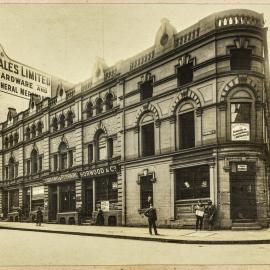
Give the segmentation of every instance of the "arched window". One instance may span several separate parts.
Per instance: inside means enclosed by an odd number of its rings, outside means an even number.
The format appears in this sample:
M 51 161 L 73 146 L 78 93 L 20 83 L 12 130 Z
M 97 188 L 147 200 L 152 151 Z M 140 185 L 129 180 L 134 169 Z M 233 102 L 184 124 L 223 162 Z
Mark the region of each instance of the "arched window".
M 98 98 L 96 102 L 96 114 L 98 114 L 102 113 L 103 109 L 103 102 L 101 98 Z
M 103 160 L 107 158 L 107 141 L 106 134 L 104 132 L 100 132 L 97 137 L 97 160 Z
M 31 153 L 31 168 L 32 174 L 33 174 L 37 173 L 38 169 L 38 154 L 36 149 L 33 149 Z
M 12 156 L 9 160 L 9 167 L 8 165 L 9 169 L 9 177 L 10 181 L 12 179 L 14 179 L 15 173 L 15 162 L 13 157 Z
M 29 140 L 30 138 L 30 128 L 28 127 L 26 128 L 26 132 L 25 137 L 26 135 L 26 140 Z
M 38 135 L 41 135 L 42 134 L 43 124 L 40 120 L 37 125 L 37 129 Z
M 181 103 L 177 111 L 177 122 L 178 128 L 176 132 L 178 135 L 178 148 L 181 149 L 185 149 L 195 147 L 195 109 L 193 103 L 190 101 L 183 101 L 185 102 Z
M 9 145 L 9 140 L 7 136 L 5 139 L 5 148 L 7 149 Z
M 67 126 L 71 126 L 73 123 L 73 112 L 71 111 L 70 110 L 67 114 Z
M 9 138 L 9 143 L 10 147 L 13 147 L 14 141 L 12 133 Z
M 65 116 L 63 113 L 60 117 L 60 129 L 63 129 L 65 126 Z
M 109 93 L 106 98 L 106 111 L 109 110 L 113 108 L 113 95 L 110 93 Z
M 228 134 L 228 138 L 231 138 L 231 141 L 249 141 L 254 139 L 256 127 L 255 124 L 256 115 L 255 110 L 255 98 L 250 90 L 241 89 L 237 87 L 230 92 L 227 99 L 228 103 L 229 110 L 227 111 L 228 115 L 228 119 L 230 122 L 228 126 L 230 130 L 230 134 Z
M 145 113 L 140 122 L 140 131 L 141 129 L 140 135 L 141 155 L 144 156 L 150 156 L 155 154 L 155 135 L 154 128 L 155 130 L 154 121 L 154 117 L 152 113 Z
M 65 142 L 61 142 L 59 146 L 59 152 L 60 170 L 63 170 L 67 168 L 67 159 L 68 151 L 67 146 Z
M 87 118 L 89 118 L 93 116 L 93 106 L 92 102 L 89 102 L 87 105 L 86 110 Z
M 52 123 L 53 131 L 57 131 L 58 129 L 58 121 L 56 117 L 54 117 L 52 121 Z
M 35 138 L 36 136 L 36 127 L 34 124 L 31 129 L 32 138 Z
M 17 144 L 19 139 L 19 137 L 17 131 L 14 135 L 14 144 Z

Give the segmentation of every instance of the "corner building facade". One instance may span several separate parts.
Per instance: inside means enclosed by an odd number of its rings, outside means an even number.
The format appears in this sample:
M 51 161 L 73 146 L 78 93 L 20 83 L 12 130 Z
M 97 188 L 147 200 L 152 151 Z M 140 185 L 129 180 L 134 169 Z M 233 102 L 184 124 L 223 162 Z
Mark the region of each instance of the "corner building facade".
M 154 45 L 140 54 L 109 67 L 99 58 L 95 64 L 92 78 L 67 90 L 60 84 L 55 97 L 41 101 L 31 96 L 28 110 L 18 114 L 12 109 L 8 112 L 7 121 L 1 124 L 2 149 L 0 158 L 2 162 L 1 201 L 1 211 L 6 219 L 15 220 L 17 216 L 17 208 L 22 207 L 24 216 L 30 220 L 39 205 L 44 211 L 44 221 L 73 224 L 78 222 L 78 207 L 82 208 L 87 219 L 93 219 L 99 207 L 104 210 L 105 224 L 135 226 L 146 225 L 146 220 L 141 214 L 151 200 L 158 213 L 158 226 L 183 227 L 192 225 L 195 221 L 194 207 L 198 200 L 206 202 L 211 199 L 217 207 L 217 228 L 230 228 L 237 222 L 252 222 L 264 227 L 268 226 L 269 215 L 269 74 L 266 29 L 263 24 L 263 15 L 249 10 L 229 10 L 208 16 L 189 28 L 177 33 L 174 27 L 164 19 L 156 34 Z

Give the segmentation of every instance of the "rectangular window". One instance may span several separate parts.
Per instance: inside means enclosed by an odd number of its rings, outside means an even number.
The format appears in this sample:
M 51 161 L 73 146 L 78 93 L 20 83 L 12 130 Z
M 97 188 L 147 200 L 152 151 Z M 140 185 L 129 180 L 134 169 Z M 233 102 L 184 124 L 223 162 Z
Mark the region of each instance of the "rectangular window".
M 242 48 L 239 48 L 235 49 L 231 49 L 230 52 L 231 56 L 230 61 L 231 70 L 250 70 L 251 68 L 251 60 L 252 50 L 250 49 Z
M 96 181 L 96 199 L 99 204 L 100 202 L 101 201 L 117 201 L 118 197 L 117 177 L 116 175 L 114 176 L 101 178 L 97 178 Z
M 58 156 L 56 153 L 53 157 L 53 165 L 54 171 L 57 171 L 58 169 Z
M 209 166 L 207 165 L 202 165 L 204 166 L 200 166 L 187 168 L 176 170 L 176 175 L 175 173 L 176 181 L 176 200 L 193 199 L 205 198 L 209 198 L 210 194 L 210 189 L 209 185 L 210 181 L 209 170 Z
M 140 85 L 140 92 L 141 100 L 144 100 L 152 97 L 153 95 L 153 80 L 149 80 L 151 81 L 147 81 L 141 84 Z
M 43 160 L 42 156 L 39 156 L 39 171 L 42 171 L 42 164 L 43 166 L 42 162 Z
M 15 165 L 15 178 L 18 177 L 18 168 L 19 164 L 17 162 Z
M 70 184 L 65 184 L 60 186 L 60 199 L 61 205 L 60 203 L 61 208 L 61 212 L 75 211 L 76 209 L 75 190 L 75 183 L 68 183 Z
M 71 150 L 69 150 L 69 167 L 73 167 L 73 151 Z
M 109 138 L 108 141 L 108 158 L 112 158 L 113 156 L 113 138 Z
M 250 139 L 250 128 L 251 108 L 251 104 L 249 103 L 231 103 L 231 139 L 234 141 L 249 141 Z
M 154 155 L 155 153 L 155 147 L 154 128 L 154 123 L 151 123 L 149 124 L 144 125 L 141 127 L 142 131 L 141 135 L 142 147 L 142 156 L 147 156 Z
M 5 167 L 5 179 L 9 179 L 9 174 L 8 167 Z
M 88 163 L 92 163 L 93 161 L 93 144 L 89 144 L 88 147 Z
M 195 145 L 195 134 L 194 115 L 194 111 L 182 114 L 179 115 L 179 142 L 180 148 L 184 149 L 194 147 Z
M 27 160 L 26 163 L 26 167 L 27 175 L 30 175 L 30 167 L 31 163 L 30 165 L 30 160 Z
M 141 205 L 141 209 L 149 208 L 150 201 L 151 202 L 153 202 L 153 182 L 151 181 L 153 177 L 152 175 L 147 175 L 149 176 L 141 176 L 140 179 L 140 183 Z
M 67 152 L 63 153 L 61 153 L 60 156 L 60 169 L 62 170 L 67 168 Z
M 10 206 L 10 212 L 17 210 L 17 209 L 19 206 L 19 190 L 13 190 L 9 192 L 9 194 L 10 202 L 9 200 Z
M 193 81 L 193 62 L 190 63 L 186 64 L 185 64 L 177 69 L 177 72 L 178 86 L 180 86 L 184 85 Z

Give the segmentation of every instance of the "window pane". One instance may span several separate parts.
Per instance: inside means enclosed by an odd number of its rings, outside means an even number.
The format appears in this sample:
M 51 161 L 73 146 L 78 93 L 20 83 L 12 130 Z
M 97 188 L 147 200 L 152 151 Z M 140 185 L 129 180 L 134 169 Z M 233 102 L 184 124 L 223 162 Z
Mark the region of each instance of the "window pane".
M 183 85 L 192 82 L 193 78 L 193 63 L 189 63 L 182 66 L 177 69 L 178 85 Z
M 154 123 L 149 123 L 151 124 L 144 125 L 141 127 L 142 131 L 141 137 L 142 141 L 142 154 L 143 156 L 147 156 L 154 155 L 155 151 L 155 146 L 154 129 Z
M 251 105 L 250 103 L 232 103 L 231 106 L 231 122 L 234 123 L 250 123 Z
M 194 115 L 194 111 L 183 114 L 182 113 L 179 117 L 179 133 L 180 137 L 179 139 L 181 148 L 190 148 L 195 146 L 195 134 Z
M 88 145 L 88 161 L 90 164 L 93 160 L 93 144 L 89 144 L 91 145 Z
M 149 81 L 147 81 L 141 84 L 140 86 L 141 100 L 148 99 L 146 98 L 151 98 L 153 95 L 153 81 L 151 80 Z

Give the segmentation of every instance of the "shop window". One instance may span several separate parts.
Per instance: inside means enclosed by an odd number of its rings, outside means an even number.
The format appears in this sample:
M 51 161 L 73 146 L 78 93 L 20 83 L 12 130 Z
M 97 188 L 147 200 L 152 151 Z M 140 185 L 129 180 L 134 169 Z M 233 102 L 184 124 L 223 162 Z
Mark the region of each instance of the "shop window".
M 54 117 L 52 121 L 52 123 L 53 131 L 57 131 L 58 129 L 58 121 L 56 117 Z
M 73 123 L 73 115 L 72 111 L 69 111 L 67 115 L 67 126 L 71 126 Z
M 106 97 L 106 111 L 112 109 L 113 107 L 113 96 L 110 92 Z
M 155 145 L 154 126 L 154 122 L 150 123 L 141 125 L 141 142 L 142 152 L 142 156 L 150 156 L 155 154 Z
M 74 211 L 76 210 L 75 191 L 75 184 L 73 183 L 68 183 L 70 184 L 60 185 L 60 200 L 61 212 L 65 212 Z
M 6 180 L 9 179 L 9 169 L 7 165 L 5 168 L 5 178 Z
M 98 137 L 97 146 L 97 159 L 99 160 L 103 160 L 107 158 L 107 139 L 105 133 L 101 133 Z
M 60 117 L 60 129 L 63 129 L 65 126 L 65 116 L 63 113 Z
M 113 156 L 113 138 L 109 138 L 107 142 L 108 144 L 108 158 L 112 158 Z
M 193 81 L 193 62 L 190 63 L 186 64 L 185 64 L 177 68 L 177 74 L 178 86 L 180 86 L 184 85 Z
M 93 161 L 93 144 L 89 144 L 88 147 L 88 163 L 92 163 Z
M 53 157 L 53 165 L 54 171 L 57 171 L 58 169 L 58 156 L 56 153 Z
M 9 160 L 9 164 L 8 168 L 9 174 L 9 178 L 10 180 L 14 179 L 15 171 L 15 162 L 13 157 L 12 156 Z
M 14 144 L 17 144 L 19 139 L 19 137 L 17 131 L 14 135 Z
M 249 141 L 250 139 L 250 129 L 251 109 L 251 103 L 231 103 L 231 139 L 234 141 Z
M 38 122 L 37 129 L 38 135 L 41 135 L 42 134 L 43 126 L 42 122 Z
M 28 160 L 26 162 L 26 171 L 27 175 L 30 175 L 30 168 L 31 162 L 32 161 Z
M 13 135 L 10 135 L 9 139 L 9 143 L 10 147 L 13 147 L 14 140 L 13 139 Z
M 9 140 L 7 136 L 5 139 L 5 148 L 8 149 L 9 145 Z
M 96 102 L 96 114 L 98 114 L 102 113 L 103 109 L 103 102 L 101 98 L 98 98 Z
M 140 203 L 141 209 L 149 208 L 149 204 L 153 202 L 153 184 L 152 180 L 153 176 L 152 175 L 149 175 L 145 176 L 141 176 L 140 179 L 140 199 L 141 197 Z
M 87 105 L 86 110 L 87 118 L 89 118 L 93 116 L 93 105 L 90 101 Z
M 209 185 L 210 183 L 209 170 L 209 166 L 207 165 L 202 165 L 204 166 L 200 166 L 187 168 L 176 170 L 175 176 L 176 180 L 176 200 L 194 199 L 209 198 L 210 194 L 210 189 Z
M 194 111 L 189 112 L 185 113 L 179 115 L 179 144 L 181 149 L 191 148 L 195 146 L 195 130 L 194 115 Z
M 251 60 L 252 50 L 250 49 L 242 48 L 238 48 L 236 49 L 231 49 L 230 51 L 231 59 L 230 57 L 230 62 L 231 70 L 250 70 L 251 68 Z
M 73 151 L 71 150 L 69 150 L 68 154 L 69 152 L 69 167 L 73 167 Z
M 30 129 L 28 126 L 26 129 L 26 135 L 25 133 L 26 139 L 26 140 L 30 140 Z
M 153 95 L 153 80 L 149 80 L 149 81 L 144 82 L 140 84 L 140 94 L 141 100 L 144 100 L 152 97 Z
M 60 162 L 59 166 L 60 164 L 60 169 L 63 170 L 67 168 L 67 160 L 68 156 L 67 147 L 65 143 L 63 142 L 62 142 L 59 147 L 59 152 Z
M 42 170 L 43 163 L 42 165 L 43 162 L 43 160 L 42 156 L 39 156 L 39 171 L 43 171 Z
M 19 205 L 19 190 L 11 190 L 13 191 L 9 191 L 9 198 L 10 198 L 9 202 L 9 206 L 10 212 L 15 211 L 18 209 Z
M 36 127 L 34 124 L 31 129 L 32 137 L 33 138 L 37 137 L 36 136 Z
M 106 201 L 117 201 L 118 197 L 118 191 L 117 180 L 116 176 L 110 176 L 112 177 L 97 178 L 96 183 L 96 198 L 97 202 Z

